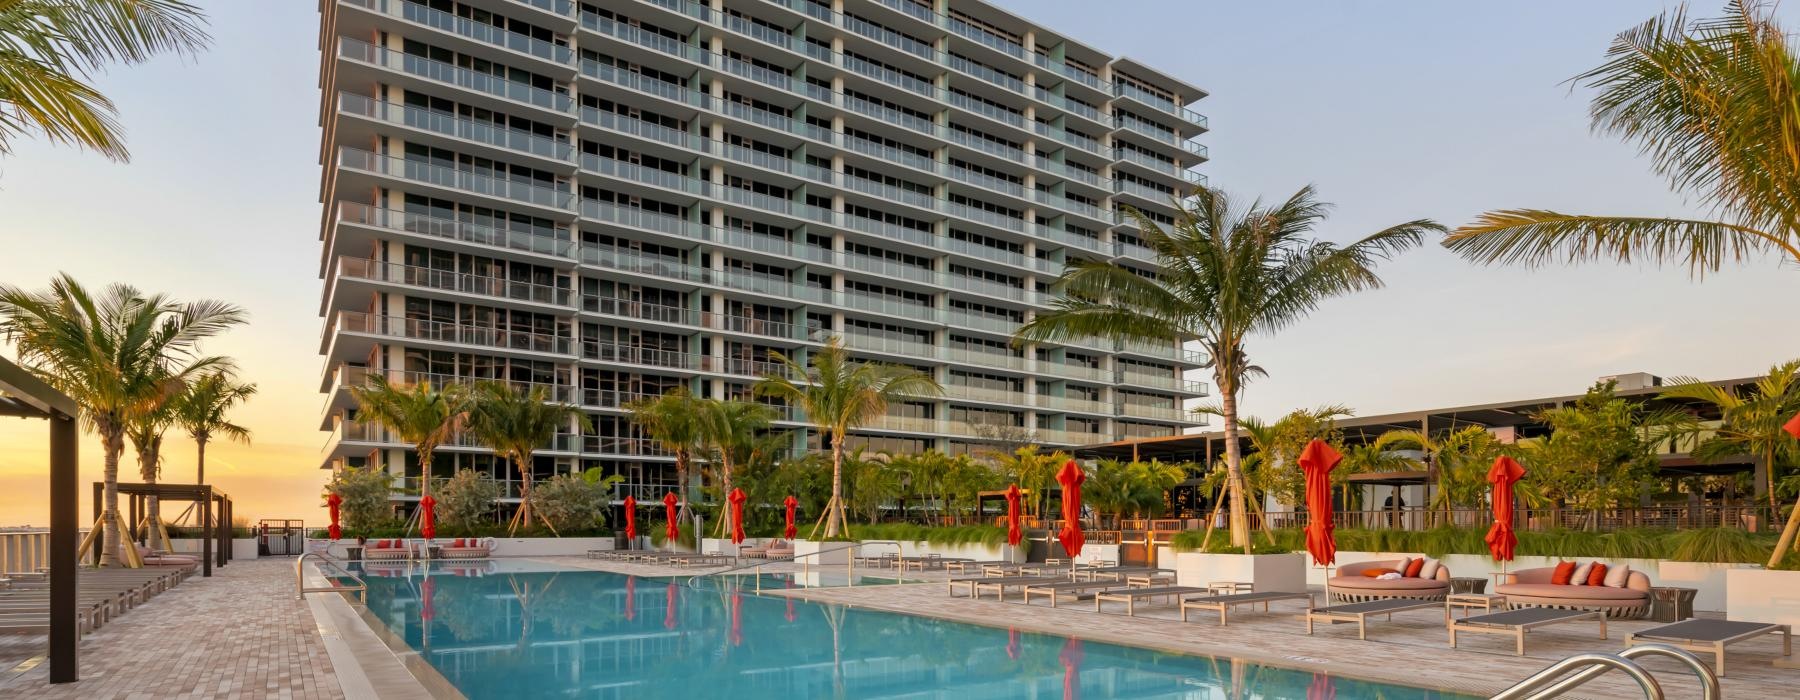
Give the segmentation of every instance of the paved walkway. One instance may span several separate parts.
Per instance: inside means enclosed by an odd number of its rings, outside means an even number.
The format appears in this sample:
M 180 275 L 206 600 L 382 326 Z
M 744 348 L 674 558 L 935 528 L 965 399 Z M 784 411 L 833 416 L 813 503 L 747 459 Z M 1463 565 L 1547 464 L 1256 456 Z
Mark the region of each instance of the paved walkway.
M 80 647 L 82 680 L 74 684 L 48 685 L 48 665 L 43 663 L 44 637 L 0 635 L 0 697 L 108 699 L 113 698 L 290 698 L 321 700 L 344 698 L 307 605 L 293 598 L 293 558 L 240 560 L 216 570 L 213 578 L 193 577 L 83 638 Z

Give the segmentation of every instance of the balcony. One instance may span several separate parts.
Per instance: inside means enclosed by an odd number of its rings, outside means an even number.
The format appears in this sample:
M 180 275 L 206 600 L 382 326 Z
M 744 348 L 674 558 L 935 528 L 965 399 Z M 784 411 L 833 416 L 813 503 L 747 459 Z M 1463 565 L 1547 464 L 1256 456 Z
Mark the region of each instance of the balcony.
M 348 3 L 410 22 L 427 26 L 439 31 L 542 60 L 566 66 L 571 62 L 571 51 L 568 47 L 537 39 L 486 23 L 478 22 L 407 0 L 342 0 Z
M 943 432 L 940 421 L 934 418 L 904 416 L 882 415 L 862 426 L 863 429 L 905 432 L 911 433 L 936 434 Z
M 381 370 L 345 365 L 340 365 L 336 373 L 337 387 L 346 388 L 366 385 L 371 377 L 383 376 L 391 383 L 406 385 L 426 384 L 440 387 L 452 385 L 471 385 L 484 382 L 496 382 L 526 393 L 542 390 L 547 401 L 573 404 L 576 394 L 575 387 L 553 383 L 520 381 L 489 377 L 478 377 L 437 373 L 396 370 Z
M 834 296 L 837 305 L 860 310 L 924 321 L 935 321 L 939 316 L 936 308 L 902 300 L 892 296 L 868 294 L 853 292 L 837 292 Z
M 1060 445 L 1081 446 L 1101 444 L 1114 441 L 1112 436 L 1096 432 L 1087 432 L 1047 429 L 1040 429 L 1035 432 L 1040 442 L 1052 445 Z
M 1053 411 L 1066 412 L 1073 412 L 1100 415 L 1111 415 L 1115 412 L 1113 406 L 1102 401 L 1069 397 L 1042 395 L 1038 395 L 1035 402 L 1039 407 Z
M 1039 361 L 1037 365 L 1038 370 L 1044 373 L 1066 378 L 1094 382 L 1110 382 L 1111 378 L 1110 373 L 1100 368 L 1049 361 Z
M 611 342 L 584 340 L 581 344 L 581 360 L 612 364 L 625 364 L 691 371 L 701 371 L 705 368 L 699 355 L 682 351 L 620 344 Z
M 339 201 L 337 220 L 340 226 L 349 224 L 431 237 L 436 239 L 564 258 L 574 258 L 575 245 L 573 241 L 534 233 L 501 229 L 479 224 L 375 207 L 355 202 Z
M 1177 407 L 1158 406 L 1135 404 L 1127 402 L 1118 404 L 1118 415 L 1137 418 L 1176 422 L 1187 422 L 1191 420 L 1192 414 Z
M 364 258 L 344 256 L 338 258 L 336 271 L 339 279 L 361 280 L 511 301 L 519 301 L 561 307 L 570 307 L 572 295 L 568 289 L 522 281 L 372 260 Z
M 493 75 L 462 68 L 452 64 L 390 50 L 348 37 L 339 37 L 338 58 L 401 72 L 509 101 L 571 116 L 572 100 L 569 95 L 539 88 Z
M 1155 94 L 1124 82 L 1114 82 L 1113 96 L 1128 98 L 1180 119 L 1184 122 L 1198 127 L 1203 131 L 1208 128 L 1208 121 L 1206 117 L 1179 105 L 1172 99 Z
M 1016 371 L 1025 371 L 1028 365 L 1026 359 L 1016 355 L 982 351 L 956 347 L 949 347 L 942 350 L 942 356 L 949 361 L 969 365 L 1004 369 Z
M 574 195 L 568 191 L 525 181 L 490 176 L 421 160 L 384 155 L 349 147 L 340 147 L 338 151 L 338 167 L 450 189 L 561 210 L 572 209 Z
M 937 348 L 929 343 L 880 335 L 849 332 L 845 332 L 838 335 L 848 349 L 930 359 L 936 356 Z
M 338 94 L 338 110 L 340 114 L 352 114 L 391 124 L 400 125 L 497 148 L 558 161 L 572 161 L 573 146 L 567 142 L 545 137 L 529 132 L 466 119 L 444 112 L 378 100 L 352 93 L 343 92 Z
M 571 350 L 571 339 L 551 334 L 486 327 L 352 311 L 340 311 L 336 317 L 335 334 L 351 334 L 444 343 L 491 349 L 498 349 L 546 354 L 568 355 Z
M 1169 375 L 1125 371 L 1118 374 L 1118 383 L 1131 386 L 1163 389 L 1196 396 L 1207 396 L 1209 392 L 1207 383 L 1185 380 Z

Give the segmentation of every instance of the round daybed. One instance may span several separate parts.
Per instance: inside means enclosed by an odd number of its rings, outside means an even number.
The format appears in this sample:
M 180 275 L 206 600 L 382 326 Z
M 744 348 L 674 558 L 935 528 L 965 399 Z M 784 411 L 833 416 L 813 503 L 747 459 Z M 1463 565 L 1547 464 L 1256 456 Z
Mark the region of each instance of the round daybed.
M 1610 619 L 1637 619 L 1648 615 L 1651 605 L 1651 582 L 1643 572 L 1630 570 L 1624 586 L 1552 584 L 1555 567 L 1546 567 L 1513 572 L 1513 581 L 1496 587 L 1495 592 L 1506 596 L 1508 608 L 1525 607 L 1543 607 L 1603 612 Z
M 1433 578 L 1405 577 L 1390 579 L 1381 579 L 1365 576 L 1363 571 L 1376 568 L 1398 569 L 1401 560 L 1381 560 L 1346 564 L 1337 568 L 1336 575 L 1327 580 L 1327 590 L 1332 600 L 1351 603 L 1394 598 L 1409 598 L 1429 600 L 1440 600 L 1446 597 L 1450 591 L 1451 574 L 1447 566 L 1440 565 Z

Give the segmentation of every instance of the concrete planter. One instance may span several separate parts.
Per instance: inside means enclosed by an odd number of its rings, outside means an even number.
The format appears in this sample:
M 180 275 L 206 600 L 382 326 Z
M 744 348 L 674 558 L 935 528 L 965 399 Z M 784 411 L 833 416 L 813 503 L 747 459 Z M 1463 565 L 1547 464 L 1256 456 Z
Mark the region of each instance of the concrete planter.
M 701 543 L 701 554 L 717 554 L 735 557 L 739 555 L 739 545 L 732 543 L 730 539 L 720 538 L 704 538 Z M 755 545 L 762 540 L 757 538 L 746 538 L 741 546 L 747 548 Z
M 1302 592 L 1307 590 L 1307 555 L 1300 553 L 1250 555 L 1186 552 L 1176 555 L 1177 586 L 1205 586 L 1214 581 L 1235 581 L 1252 583 L 1256 592 Z
M 837 542 L 818 542 L 801 539 L 794 540 L 795 556 L 798 563 L 810 565 L 844 565 L 849 563 L 853 549 L 845 546 L 849 543 Z
M 258 559 L 258 547 L 256 538 L 232 538 L 231 543 L 232 560 Z M 202 540 L 197 538 L 170 538 L 170 550 L 180 554 L 201 554 L 203 550 Z
M 1087 564 L 1094 561 L 1110 561 L 1116 564 L 1119 560 L 1119 554 L 1120 546 L 1115 544 L 1090 544 L 1083 545 L 1081 554 L 1075 557 L 1076 564 Z
M 550 537 L 548 538 L 494 538 L 492 555 L 498 557 L 535 556 L 583 556 L 588 550 L 613 550 L 617 541 L 612 537 Z M 437 538 L 440 543 L 456 538 Z
M 1729 620 L 1764 622 L 1800 626 L 1800 571 L 1783 571 L 1745 568 L 1726 570 L 1726 612 Z
M 1660 561 L 1655 572 L 1650 572 L 1654 585 L 1693 588 L 1697 590 L 1694 606 L 1695 611 L 1727 611 L 1728 574 L 1733 570 L 1761 569 L 1758 565 L 1744 564 Z
M 980 543 L 944 544 L 921 541 L 904 541 L 899 543 L 898 550 L 902 556 L 917 557 L 933 555 L 948 558 L 959 558 L 977 561 L 997 561 L 1024 562 L 1026 552 L 1023 546 L 1015 548 L 1005 544 L 989 545 Z M 895 545 L 890 541 L 869 541 L 859 548 L 859 554 L 866 556 L 878 556 L 895 551 Z

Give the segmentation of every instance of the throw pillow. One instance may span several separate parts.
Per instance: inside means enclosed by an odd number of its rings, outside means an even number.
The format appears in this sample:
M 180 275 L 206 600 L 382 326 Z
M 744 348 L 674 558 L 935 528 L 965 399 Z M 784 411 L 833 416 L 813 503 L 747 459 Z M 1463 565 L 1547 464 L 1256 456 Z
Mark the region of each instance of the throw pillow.
M 1592 568 L 1594 563 L 1590 562 L 1581 564 L 1575 568 L 1568 583 L 1571 585 L 1579 586 L 1586 585 Z
M 1403 574 L 1410 566 L 1413 560 L 1411 557 L 1403 557 L 1394 564 L 1392 568 Z
M 1558 563 L 1549 582 L 1554 585 L 1568 585 L 1573 575 L 1576 565 L 1574 562 L 1565 562 Z
M 1373 567 L 1361 571 L 1361 576 L 1372 578 L 1377 578 L 1385 574 L 1394 573 L 1399 573 L 1393 569 L 1381 567 Z
M 1378 580 L 1396 580 L 1403 577 L 1398 573 L 1390 572 L 1377 577 Z
M 1591 586 L 1603 586 L 1609 567 L 1603 563 L 1595 562 L 1586 581 L 1586 585 Z
M 1442 566 L 1441 562 L 1434 559 L 1427 559 L 1425 564 L 1421 569 L 1419 573 L 1420 578 L 1431 580 L 1436 579 L 1439 571 Z
M 1404 571 L 1404 576 L 1410 578 L 1418 578 L 1427 560 L 1422 559 L 1414 559 L 1410 560 L 1408 565 Z
M 1628 586 L 1630 580 L 1631 568 L 1629 565 L 1621 564 L 1610 568 L 1604 580 L 1604 585 L 1608 587 L 1620 588 L 1624 588 Z

